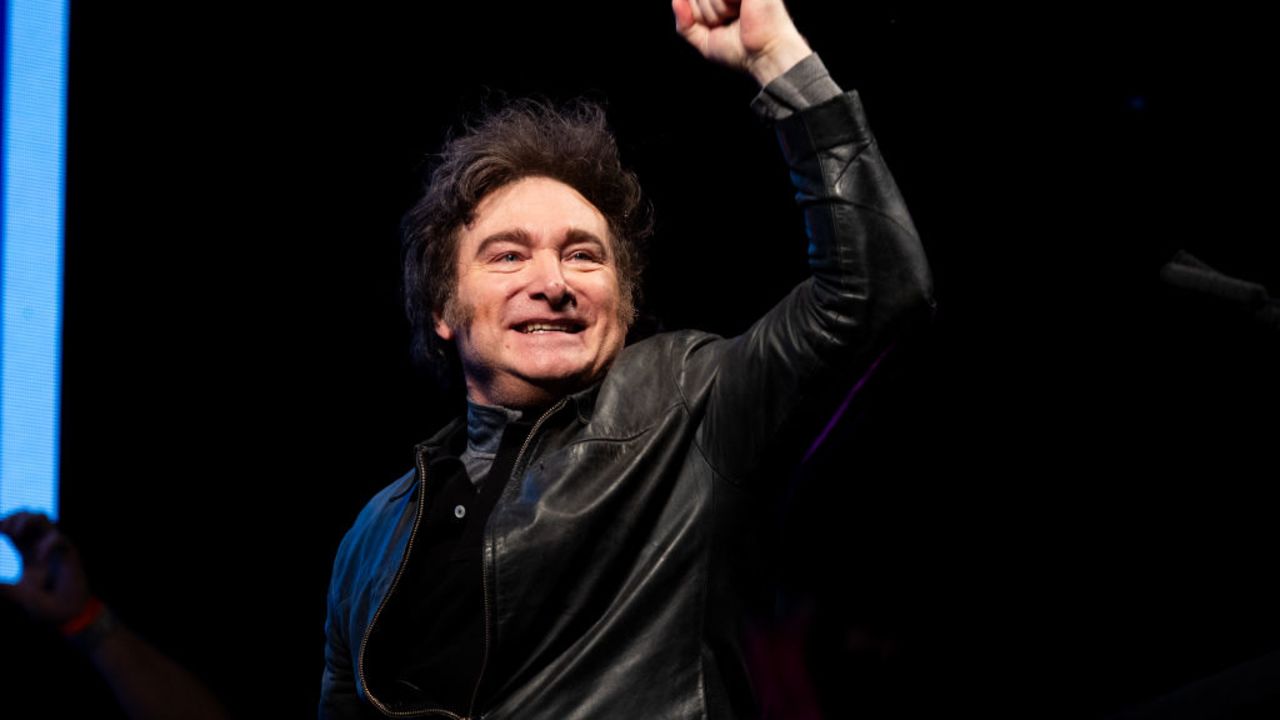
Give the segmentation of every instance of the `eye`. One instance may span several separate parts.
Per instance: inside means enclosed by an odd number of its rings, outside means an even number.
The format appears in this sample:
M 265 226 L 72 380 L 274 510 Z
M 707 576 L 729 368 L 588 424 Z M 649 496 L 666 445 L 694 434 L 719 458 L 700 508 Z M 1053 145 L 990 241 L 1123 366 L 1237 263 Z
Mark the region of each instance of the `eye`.
M 495 260 L 500 263 L 510 263 L 517 262 L 521 259 L 519 254 L 513 251 L 509 251 L 500 254 L 495 257 Z
M 590 251 L 582 249 L 572 251 L 569 255 L 567 259 L 572 261 L 589 262 L 597 263 L 601 262 L 600 258 Z

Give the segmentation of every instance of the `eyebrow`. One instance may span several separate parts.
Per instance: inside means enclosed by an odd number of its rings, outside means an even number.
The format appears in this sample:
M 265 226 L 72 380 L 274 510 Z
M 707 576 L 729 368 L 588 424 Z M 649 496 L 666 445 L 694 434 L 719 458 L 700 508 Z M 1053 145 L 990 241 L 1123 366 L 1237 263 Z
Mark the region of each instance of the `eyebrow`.
M 565 245 L 584 244 L 590 244 L 597 247 L 602 257 L 609 258 L 608 247 L 605 241 L 588 231 L 574 228 L 568 231 L 565 240 Z
M 480 257 L 486 254 L 487 249 L 494 245 L 502 243 L 511 243 L 524 246 L 528 246 L 532 244 L 532 239 L 528 233 L 521 229 L 514 229 L 501 231 L 488 236 L 481 241 L 475 253 L 475 257 Z
M 489 248 L 495 245 L 503 243 L 511 243 L 526 247 L 532 245 L 533 240 L 529 233 L 522 229 L 513 229 L 500 231 L 488 236 L 481 241 L 474 256 L 480 257 L 486 254 Z M 593 233 L 585 230 L 575 228 L 566 232 L 564 245 L 583 244 L 594 244 L 604 256 L 608 258 L 608 245 L 600 238 Z

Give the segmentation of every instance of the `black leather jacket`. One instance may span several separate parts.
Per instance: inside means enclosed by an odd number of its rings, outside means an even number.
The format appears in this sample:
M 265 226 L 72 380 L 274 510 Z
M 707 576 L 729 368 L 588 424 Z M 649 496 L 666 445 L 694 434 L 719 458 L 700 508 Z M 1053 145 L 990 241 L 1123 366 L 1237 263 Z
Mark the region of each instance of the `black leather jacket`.
M 559 401 L 539 419 L 487 524 L 483 558 L 486 628 L 484 669 L 475 689 L 470 717 L 538 719 L 597 718 L 743 718 L 757 715 L 740 647 L 741 586 L 753 563 L 743 548 L 757 531 L 751 523 L 761 481 L 774 474 L 794 421 L 831 401 L 833 383 L 846 389 L 865 371 L 907 320 L 928 316 L 933 306 L 930 273 L 913 224 L 864 120 L 855 91 L 782 119 L 776 126 L 808 226 L 811 275 L 745 333 L 731 340 L 691 330 L 660 335 L 625 348 L 599 384 Z M 413 690 L 367 672 L 396 634 L 378 626 L 380 610 L 395 588 L 423 516 L 422 484 L 433 482 L 428 461 L 459 428 L 461 419 L 417 447 L 417 467 L 377 494 L 362 511 L 337 550 L 328 602 L 326 661 L 320 717 L 459 717 L 424 705 Z

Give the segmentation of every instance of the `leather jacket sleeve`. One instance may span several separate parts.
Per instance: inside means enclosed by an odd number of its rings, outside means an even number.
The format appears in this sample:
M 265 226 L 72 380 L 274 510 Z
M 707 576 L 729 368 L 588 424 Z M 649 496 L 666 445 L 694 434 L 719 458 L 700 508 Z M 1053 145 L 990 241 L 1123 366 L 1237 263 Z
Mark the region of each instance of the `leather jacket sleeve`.
M 366 716 L 365 705 L 357 696 L 352 655 L 347 641 L 343 619 L 346 615 L 340 610 L 338 599 L 338 588 L 335 583 L 340 574 L 335 569 L 328 597 L 328 609 L 325 625 L 326 641 L 324 655 L 325 664 L 322 679 L 319 710 L 319 719 L 326 720 L 341 718 L 357 718 Z M 340 561 L 345 556 L 345 540 L 337 555 Z
M 796 201 L 803 212 L 809 243 L 810 276 L 743 334 L 729 340 L 717 339 L 690 349 L 682 383 L 688 401 L 703 412 L 697 443 L 715 470 L 730 481 L 745 482 L 758 473 L 771 450 L 795 450 L 787 436 L 797 416 L 828 415 L 910 321 L 930 318 L 934 306 L 931 274 L 912 220 L 865 120 L 857 91 L 851 91 L 778 120 L 775 128 L 796 189 Z

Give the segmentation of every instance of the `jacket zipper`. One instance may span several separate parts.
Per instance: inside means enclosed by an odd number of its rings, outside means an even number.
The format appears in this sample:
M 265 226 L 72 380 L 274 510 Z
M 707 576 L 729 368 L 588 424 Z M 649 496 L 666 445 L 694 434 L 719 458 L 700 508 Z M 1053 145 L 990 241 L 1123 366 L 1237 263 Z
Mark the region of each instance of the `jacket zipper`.
M 480 673 L 474 688 L 468 711 L 468 718 L 476 718 L 475 707 L 488 662 L 490 652 L 492 619 L 489 598 L 489 563 L 482 556 L 482 593 L 484 605 L 484 624 L 485 642 Z M 544 412 L 534 424 L 525 438 L 513 464 L 509 480 L 517 477 L 521 471 L 521 461 L 538 431 L 545 421 L 567 404 L 569 398 L 565 397 Z M 486 532 L 486 555 L 489 543 Z
M 394 711 L 389 709 L 372 694 L 364 672 L 364 658 L 368 641 L 373 628 L 397 587 L 406 567 L 424 513 L 426 489 L 426 474 L 421 447 L 416 449 L 416 461 L 419 477 L 417 512 L 406 549 L 391 585 L 366 629 L 361 641 L 358 665 L 360 680 L 371 703 L 384 714 L 393 717 L 405 717 L 430 713 L 440 714 L 455 720 L 466 720 L 460 716 L 444 709 L 434 709 L 403 711 Z

